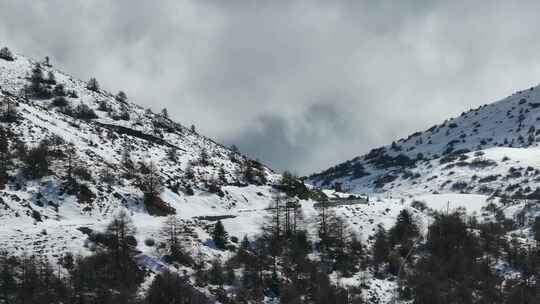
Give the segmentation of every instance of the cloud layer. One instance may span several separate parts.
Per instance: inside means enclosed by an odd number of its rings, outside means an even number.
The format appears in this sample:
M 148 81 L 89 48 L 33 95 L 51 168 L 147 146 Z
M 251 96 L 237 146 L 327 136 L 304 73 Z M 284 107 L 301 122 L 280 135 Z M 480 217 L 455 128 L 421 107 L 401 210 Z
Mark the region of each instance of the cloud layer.
M 47 1 L 5 0 L 0 2 L 0 45 L 6 45 L 21 53 L 38 58 L 49 55 L 56 66 L 84 80 L 94 75 L 110 91 L 125 90 L 134 102 L 157 109 L 166 107 L 175 119 L 187 125 L 194 123 L 200 131 L 226 144 L 237 144 L 242 151 L 279 169 L 289 169 L 304 174 L 324 168 L 421 129 L 475 106 L 499 99 L 517 90 L 535 85 L 540 79 L 540 42 L 534 29 L 540 28 L 540 20 L 535 14 L 540 8 L 538 1 L 515 3 L 501 0 L 475 4 L 469 1 L 250 1 L 164 0 L 160 1 L 122 0 L 113 1 L 53 0 Z

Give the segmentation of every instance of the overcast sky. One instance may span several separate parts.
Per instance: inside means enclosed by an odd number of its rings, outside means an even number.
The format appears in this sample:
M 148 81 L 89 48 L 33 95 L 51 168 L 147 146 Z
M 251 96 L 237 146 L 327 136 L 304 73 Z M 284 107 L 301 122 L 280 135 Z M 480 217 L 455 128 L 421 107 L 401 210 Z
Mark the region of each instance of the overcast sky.
M 95 76 L 104 88 L 112 91 L 125 90 L 132 101 L 157 110 L 166 107 L 173 118 L 186 125 L 195 124 L 200 132 L 228 145 L 235 144 L 244 152 L 278 169 L 289 169 L 301 174 L 311 173 L 368 151 L 482 104 L 494 101 L 540 82 L 540 17 L 540 1 L 484 1 L 283 1 L 81 0 L 0 0 L 0 45 L 7 45 L 16 52 L 37 58 L 49 55 L 56 67 L 83 79 Z

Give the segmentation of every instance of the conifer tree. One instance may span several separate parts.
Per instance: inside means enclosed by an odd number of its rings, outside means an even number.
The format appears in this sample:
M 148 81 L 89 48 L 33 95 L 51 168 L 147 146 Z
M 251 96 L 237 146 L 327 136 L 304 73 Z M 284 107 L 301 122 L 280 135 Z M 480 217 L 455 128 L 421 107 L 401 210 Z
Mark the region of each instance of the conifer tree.
M 1 114 L 0 119 L 5 122 L 15 122 L 17 119 L 17 113 L 16 104 L 6 97 L 5 96 L 2 100 L 2 108 L 3 112 Z
M 69 104 L 68 100 L 64 97 L 62 96 L 61 96 L 54 97 L 51 104 L 52 106 L 60 108 L 63 113 L 66 109 L 66 108 Z
M 210 163 L 210 157 L 208 152 L 207 149 L 203 148 L 202 148 L 200 152 L 199 159 L 200 164 L 204 166 L 208 166 Z
M 128 106 L 124 103 L 122 103 L 120 107 L 119 113 L 112 118 L 117 119 L 128 121 L 129 121 L 131 116 L 130 115 Z
M 390 250 L 387 238 L 387 234 L 384 228 L 380 226 L 377 231 L 375 235 L 375 241 L 373 247 L 372 253 L 373 257 L 373 265 L 376 272 L 379 272 L 380 267 L 383 263 L 387 261 Z
M 14 57 L 12 53 L 7 47 L 4 47 L 0 49 L 0 59 L 3 59 L 9 61 L 13 61 L 14 59 Z
M 240 243 L 240 246 L 237 254 L 241 261 L 242 260 L 249 255 L 250 248 L 250 242 L 247 236 L 245 234 Z
M 224 272 L 221 262 L 217 259 L 216 259 L 212 261 L 211 266 L 209 273 L 210 284 L 217 285 L 221 287 L 224 283 L 225 279 Z
M 68 144 L 68 145 L 65 150 L 66 158 L 66 185 L 68 189 L 68 191 L 73 191 L 75 190 L 76 182 L 73 172 L 74 171 L 76 154 L 75 152 L 75 148 L 73 144 Z
M 217 248 L 222 249 L 222 250 L 226 248 L 226 246 L 228 239 L 228 234 L 225 229 L 221 221 L 219 219 L 214 226 L 214 228 L 212 232 L 212 236 L 214 243 L 215 244 Z
M 40 64 L 36 63 L 33 67 L 31 71 L 31 74 L 29 79 L 30 83 L 30 87 L 29 88 L 31 96 L 39 98 L 47 97 L 46 90 L 45 86 L 44 85 L 45 79 L 44 78 L 43 71 Z
M 170 147 L 167 151 L 167 157 L 170 161 L 175 162 L 178 160 L 177 151 L 178 150 L 174 147 Z
M 11 268 L 5 260 L 0 271 L 0 293 L 5 303 L 11 303 L 11 299 L 17 290 L 17 283 L 15 279 L 15 276 Z
M 89 90 L 97 92 L 100 90 L 100 86 L 96 78 L 90 78 L 87 84 L 86 88 Z
M 413 244 L 413 240 L 419 236 L 419 229 L 411 213 L 407 209 L 403 209 L 399 214 L 396 221 L 395 225 L 390 229 L 389 234 L 389 238 L 390 246 L 400 245 L 400 253 L 402 257 L 405 257 Z
M 168 110 L 165 108 L 163 108 L 161 112 L 161 116 L 163 116 L 165 118 L 169 118 Z
M 48 173 L 49 167 L 49 158 L 48 143 L 46 140 L 42 140 L 38 146 L 28 150 L 24 158 L 25 164 L 28 172 L 31 177 L 38 178 L 44 176 Z
M 537 218 L 536 216 L 532 229 L 534 236 L 535 242 L 536 240 L 537 244 L 540 244 L 540 216 L 538 216 Z
M 9 142 L 6 130 L 5 129 L 0 127 L 0 185 L 4 185 L 7 181 L 8 174 L 7 173 L 9 165 L 10 159 Z
M 52 85 L 56 84 L 56 79 L 54 73 L 51 71 L 50 70 L 47 74 L 47 79 L 45 80 L 48 84 L 52 84 Z
M 52 67 L 51 63 L 50 62 L 50 58 L 49 56 L 45 56 L 43 64 L 48 67 Z
M 115 97 L 116 100 L 123 103 L 126 103 L 128 98 L 127 99 L 127 94 L 123 91 L 119 91 Z

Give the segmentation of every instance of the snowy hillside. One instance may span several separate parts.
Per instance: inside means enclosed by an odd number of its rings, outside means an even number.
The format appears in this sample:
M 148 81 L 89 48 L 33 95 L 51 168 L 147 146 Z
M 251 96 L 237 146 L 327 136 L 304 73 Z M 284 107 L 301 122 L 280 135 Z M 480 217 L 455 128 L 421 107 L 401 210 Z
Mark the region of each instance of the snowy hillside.
M 12 169 L 12 177 L 0 193 L 0 243 L 4 249 L 41 252 L 56 256 L 66 250 L 81 252 L 86 236 L 80 231 L 81 227 L 99 226 L 120 209 L 127 208 L 139 219 L 142 232 L 160 224 L 163 219 L 155 213 L 175 213 L 182 218 L 191 219 L 196 216 L 227 215 L 243 209 L 264 209 L 271 200 L 271 187 L 265 185 L 275 182 L 279 177 L 266 167 L 203 136 L 171 120 L 163 114 L 156 114 L 102 90 L 88 90 L 87 83 L 73 78 L 42 63 L 41 67 L 44 80 L 53 75 L 55 81 L 48 85 L 53 94 L 44 98 L 34 98 L 26 94 L 36 62 L 16 54 L 14 62 L 0 59 L 0 97 L 4 111 L 14 107 L 17 116 L 13 121 L 3 122 L 2 126 L 12 132 L 10 143 L 12 147 L 23 145 L 31 149 L 44 140 L 48 141 L 50 154 L 55 156 L 44 177 L 29 180 L 21 170 Z M 135 165 L 155 166 L 164 185 L 160 204 L 156 210 L 148 210 L 143 201 L 144 194 L 125 165 L 126 161 Z M 67 191 L 63 183 L 71 167 L 81 172 L 76 176 L 78 187 L 75 191 Z M 252 228 L 236 226 L 240 237 Z M 58 105 L 55 100 L 60 96 L 68 103 Z M 91 113 L 96 117 L 80 117 L 81 113 Z M 35 241 L 40 235 L 48 241 Z M 62 86 L 61 93 L 57 94 L 55 89 Z
M 153 242 L 162 240 L 167 215 L 174 214 L 192 233 L 182 242 L 190 254 L 207 264 L 216 259 L 226 262 L 234 256 L 234 251 L 219 250 L 213 245 L 210 227 L 220 218 L 231 239 L 255 238 L 270 215 L 269 206 L 274 202 L 281 177 L 265 166 L 217 143 L 171 120 L 163 113 L 156 114 L 128 101 L 125 95 L 109 93 L 98 88 L 93 81 L 86 82 L 74 79 L 44 62 L 36 62 L 16 53 L 13 60 L 0 60 L 0 76 L 1 126 L 7 137 L 6 179 L 0 190 L 0 246 L 4 252 L 17 257 L 35 256 L 54 263 L 61 260 L 68 253 L 90 257 L 99 244 L 95 239 L 123 209 L 127 211 L 136 229 L 136 246 L 138 263 L 152 273 L 142 287 L 143 291 L 154 276 L 167 269 L 176 272 L 180 271 L 163 261 L 163 249 L 158 249 Z M 361 239 L 369 243 L 382 214 L 388 226 L 405 206 L 391 202 L 391 213 L 385 203 L 362 206 L 363 211 L 336 208 L 339 214 L 350 219 Z M 312 199 L 298 200 L 309 237 L 316 239 L 319 213 Z M 385 290 L 393 285 L 374 279 L 367 272 L 362 276 L 364 284 L 372 284 L 371 297 L 385 297 Z M 153 179 L 153 172 L 164 186 L 151 204 L 146 199 L 144 179 Z M 37 175 L 30 171 L 42 168 L 29 156 L 42 146 L 46 147 L 47 166 Z M 201 287 L 200 291 L 210 296 L 212 292 Z M 182 268 L 192 274 L 193 268 Z M 348 280 L 354 286 L 360 282 Z
M 316 186 L 331 187 L 337 182 L 342 183 L 345 190 L 357 193 L 378 193 L 389 192 L 395 195 L 403 194 L 446 193 L 450 192 L 507 195 L 517 197 L 539 198 L 540 192 L 535 192 L 540 178 L 540 146 L 540 87 L 521 91 L 497 102 L 464 112 L 458 117 L 449 119 L 422 132 L 415 133 L 390 145 L 374 149 L 365 155 L 353 159 L 311 176 L 307 179 Z
M 336 181 L 343 184 L 344 192 L 317 189 L 286 173 L 279 175 L 267 167 L 217 143 L 168 118 L 166 111 L 156 114 L 129 101 L 125 93 L 112 94 L 100 89 L 95 79 L 87 82 L 74 79 L 44 62 L 38 63 L 15 53 L 13 60 L 0 60 L 0 265 L 7 265 L 4 253 L 15 257 L 36 256 L 41 260 L 62 265 L 61 278 L 75 280 L 77 272 L 89 263 L 105 272 L 103 280 L 119 281 L 108 273 L 112 266 L 123 271 L 123 262 L 98 260 L 109 254 L 115 256 L 120 237 L 111 234 L 110 226 L 126 212 L 133 228 L 126 260 L 135 260 L 134 273 L 143 273 L 140 281 L 135 280 L 130 290 L 119 287 L 102 286 L 110 295 L 111 303 L 117 303 L 115 292 L 133 297 L 121 303 L 164 303 L 160 300 L 149 300 L 155 282 L 167 272 L 182 276 L 183 291 L 202 296 L 200 303 L 395 303 L 396 292 L 405 282 L 418 292 L 432 287 L 415 286 L 415 272 L 423 274 L 417 263 L 431 254 L 426 251 L 430 230 L 439 225 L 469 225 L 462 231 L 456 230 L 459 238 L 468 233 L 487 244 L 493 235 L 516 242 L 484 255 L 491 269 L 504 279 L 519 269 L 497 253 L 533 243 L 535 232 L 533 226 L 540 212 L 534 200 L 540 198 L 540 190 L 536 191 L 536 182 L 540 180 L 540 149 L 536 136 L 540 126 L 540 89 L 530 89 L 493 104 L 469 111 L 463 115 L 310 177 L 312 185 L 330 188 Z M 89 277 L 87 297 L 98 300 L 100 289 L 94 285 L 95 278 Z M 224 226 L 224 243 L 218 247 L 216 234 L 218 223 Z M 64 264 L 68 252 L 83 257 L 69 267 Z M 400 228 L 415 232 L 398 236 Z M 175 277 L 173 291 L 181 286 Z M 459 221 L 445 222 L 457 214 Z M 349 192 L 366 193 L 357 197 Z M 403 294 L 404 303 L 411 303 Z M 492 229 L 495 224 L 505 228 Z

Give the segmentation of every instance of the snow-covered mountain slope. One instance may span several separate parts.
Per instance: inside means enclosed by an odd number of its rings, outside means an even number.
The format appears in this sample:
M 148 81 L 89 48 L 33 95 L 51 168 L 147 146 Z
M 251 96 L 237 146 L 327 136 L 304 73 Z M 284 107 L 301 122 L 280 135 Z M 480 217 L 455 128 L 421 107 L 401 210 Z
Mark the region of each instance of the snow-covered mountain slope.
M 153 240 L 160 242 L 166 218 L 148 210 L 138 179 L 126 163 L 131 162 L 138 168 L 143 164 L 153 163 L 164 186 L 159 198 L 193 231 L 191 239 L 182 241 L 191 255 L 208 262 L 218 259 L 225 261 L 234 255 L 233 251 L 219 250 L 212 245 L 210 230 L 216 219 L 221 219 L 230 237 L 240 239 L 246 234 L 251 238 L 260 232 L 261 225 L 269 216 L 268 208 L 277 192 L 275 185 L 282 178 L 270 169 L 195 132 L 159 114 L 153 113 L 102 90 L 88 90 L 88 83 L 74 79 L 62 72 L 41 64 L 43 76 L 47 80 L 49 72 L 54 75 L 55 83 L 46 84 L 47 89 L 54 92 L 49 96 L 37 98 L 28 92 L 35 62 L 18 54 L 15 61 L 0 60 L 0 98 L 2 102 L 1 127 L 9 132 L 9 149 L 12 154 L 8 180 L 4 187 L 0 187 L 0 249 L 16 256 L 36 255 L 54 262 L 68 252 L 83 255 L 91 254 L 97 244 L 88 236 L 92 232 L 103 232 L 115 214 L 126 209 L 135 225 L 139 263 L 152 272 L 157 273 L 164 269 L 180 271 L 164 261 Z M 339 207 L 335 210 L 347 219 L 357 233 L 368 243 L 379 223 L 389 227 L 400 210 L 407 207 L 393 200 L 368 205 Z M 30 177 L 26 171 L 19 147 L 26 146 L 28 151 L 45 141 L 50 154 L 48 171 L 40 178 Z M 367 272 L 348 279 L 348 285 L 368 284 L 370 297 L 386 297 L 394 286 L 392 282 L 377 279 Z M 313 200 L 302 200 L 300 203 L 306 227 L 313 238 L 317 238 L 319 212 Z M 74 171 L 80 188 L 68 190 L 69 170 Z M 54 100 L 59 96 L 53 90 L 62 84 L 67 106 Z M 10 108 L 15 110 L 15 118 L 4 119 Z M 191 274 L 193 269 L 181 268 Z M 85 114 L 83 118 L 78 112 L 82 109 Z
M 138 263 L 154 274 L 166 269 L 190 274 L 193 282 L 193 269 L 166 263 L 153 240 L 160 241 L 166 213 L 175 213 L 193 232 L 183 243 L 192 255 L 208 263 L 215 259 L 226 261 L 234 255 L 234 250 L 219 250 L 213 245 L 209 232 L 216 219 L 221 219 L 231 238 L 231 246 L 237 246 L 232 239 L 256 235 L 272 210 L 268 208 L 278 191 L 283 188 L 281 177 L 265 166 L 219 144 L 169 119 L 163 114 L 156 114 L 103 90 L 88 89 L 88 83 L 77 80 L 47 65 L 41 64 L 44 94 L 35 97 L 30 90 L 36 62 L 19 55 L 12 61 L 0 59 L 0 126 L 7 132 L 10 161 L 4 164 L 3 139 L 0 131 L 0 168 L 7 165 L 9 178 L 5 182 L 0 169 L 0 249 L 18 256 L 35 254 L 53 261 L 67 252 L 86 255 L 98 246 L 89 237 L 90 232 L 103 231 L 117 211 L 127 210 L 136 227 Z M 368 200 L 329 190 L 323 191 L 330 200 L 329 210 L 344 220 L 347 236 L 356 235 L 369 250 L 374 243 L 374 236 L 381 226 L 389 230 L 402 210 L 408 209 L 419 227 L 421 239 L 426 236 L 428 225 L 434 221 L 434 212 L 464 208 L 464 214 L 481 222 L 503 217 L 513 221 L 508 233 L 517 236 L 523 244 L 532 240 L 531 222 L 540 212 L 540 208 L 521 197 L 534 197 L 540 159 L 536 137 L 540 114 L 540 99 L 535 88 L 515 95 L 496 103 L 473 110 L 449 121 L 310 177 L 315 186 L 330 186 L 337 181 L 343 183 L 346 190 L 368 194 Z M 337 286 L 362 287 L 362 295 L 371 303 L 394 303 L 392 297 L 398 285 L 395 276 L 377 277 L 372 268 L 368 267 L 345 277 L 335 270 L 328 275 Z M 296 200 L 301 208 L 299 220 L 312 240 L 319 242 L 320 210 L 312 199 Z M 151 166 L 165 186 L 159 193 L 160 210 L 149 208 L 140 183 Z M 39 177 L 29 175 L 27 154 L 40 144 L 48 149 L 48 169 Z M 497 191 L 519 197 L 512 200 L 491 196 Z M 315 244 L 310 259 L 318 261 L 321 253 Z M 211 289 L 198 288 L 207 294 Z M 72 177 L 78 187 L 70 185 Z M 274 298 L 263 303 L 276 303 Z M 235 286 L 225 286 L 233 291 Z
M 314 185 L 325 187 L 333 187 L 335 183 L 342 183 L 345 190 L 358 193 L 389 192 L 395 194 L 411 194 L 456 192 L 536 197 L 540 192 L 535 193 L 540 176 L 538 168 L 540 164 L 540 87 L 534 87 L 517 93 L 497 102 L 464 112 L 458 117 L 449 119 L 422 132 L 417 132 L 392 144 L 375 149 L 366 154 L 340 164 L 319 173 L 311 175 L 307 180 Z
M 48 172 L 40 178 L 29 178 L 22 169 L 23 163 L 15 156 L 10 167 L 10 179 L 0 193 L 0 246 L 5 249 L 28 253 L 39 252 L 53 257 L 67 251 L 78 252 L 82 250 L 86 237 L 80 227 L 101 228 L 120 209 L 128 209 L 135 218 L 142 238 L 155 232 L 164 219 L 145 206 L 143 193 L 133 172 L 126 168 L 125 162 L 133 163 L 135 168 L 142 164 L 155 167 L 165 187 L 160 197 L 166 213 L 174 212 L 183 219 L 198 221 L 193 217 L 223 215 L 246 215 L 248 223 L 257 210 L 265 209 L 272 199 L 272 185 L 280 177 L 267 167 L 219 144 L 171 120 L 163 114 L 156 114 L 105 91 L 87 89 L 87 83 L 73 78 L 49 66 L 41 64 L 44 80 L 53 74 L 55 81 L 43 85 L 52 95 L 40 98 L 31 97 L 28 92 L 35 62 L 17 54 L 14 61 L 0 60 L 0 99 L 4 113 L 15 108 L 16 118 L 0 124 L 10 135 L 9 148 L 14 155 L 22 145 L 30 149 L 45 140 L 50 154 Z M 253 227 L 238 220 L 230 229 L 240 237 L 247 233 L 254 233 Z M 67 191 L 65 185 L 70 170 L 75 172 L 78 188 L 74 191 Z M 54 99 L 60 95 L 68 104 L 60 104 Z M 60 94 L 55 93 L 58 85 L 63 86 Z

